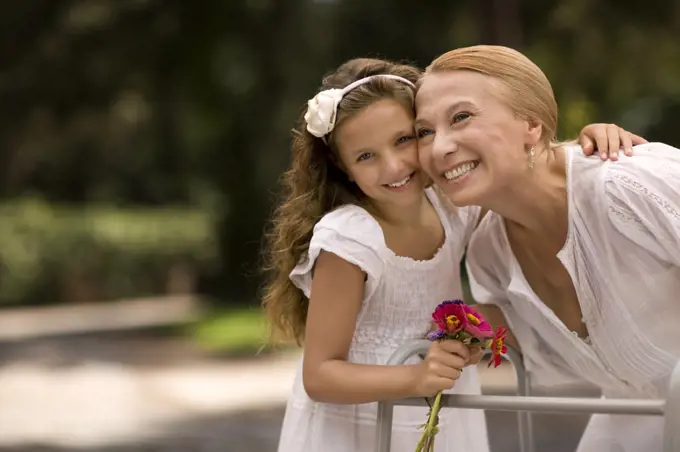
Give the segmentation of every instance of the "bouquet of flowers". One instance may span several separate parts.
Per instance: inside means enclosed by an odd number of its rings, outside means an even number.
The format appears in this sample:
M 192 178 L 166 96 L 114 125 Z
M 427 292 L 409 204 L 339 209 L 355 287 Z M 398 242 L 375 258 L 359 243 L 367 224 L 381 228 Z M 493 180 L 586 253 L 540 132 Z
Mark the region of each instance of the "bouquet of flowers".
M 432 316 L 437 328 L 430 332 L 427 336 L 429 341 L 452 340 L 457 340 L 471 348 L 478 347 L 483 350 L 491 347 L 492 355 L 488 365 L 494 364 L 496 368 L 501 362 L 501 356 L 508 351 L 504 343 L 507 335 L 507 330 L 499 327 L 495 335 L 490 324 L 485 320 L 481 314 L 460 300 L 445 301 L 438 305 Z M 416 448 L 416 452 L 433 452 L 435 435 L 438 431 L 438 415 L 440 410 L 442 391 L 440 391 L 432 404 L 426 399 L 430 408 L 427 422 L 421 426 L 424 432 Z

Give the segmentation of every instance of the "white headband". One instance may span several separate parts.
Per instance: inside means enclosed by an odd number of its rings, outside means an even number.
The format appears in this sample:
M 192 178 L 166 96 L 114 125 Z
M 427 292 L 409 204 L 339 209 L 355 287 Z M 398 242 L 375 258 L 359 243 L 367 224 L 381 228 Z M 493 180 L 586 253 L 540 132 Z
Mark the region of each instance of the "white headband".
M 400 81 L 415 89 L 415 85 L 411 81 L 399 76 L 388 74 L 377 74 L 365 78 L 359 79 L 342 89 L 335 88 L 322 91 L 313 98 L 308 101 L 308 109 L 304 116 L 307 126 L 307 130 L 313 135 L 320 138 L 326 143 L 325 137 L 333 130 L 335 123 L 337 108 L 340 102 L 345 95 L 353 89 L 376 78 L 385 78 Z

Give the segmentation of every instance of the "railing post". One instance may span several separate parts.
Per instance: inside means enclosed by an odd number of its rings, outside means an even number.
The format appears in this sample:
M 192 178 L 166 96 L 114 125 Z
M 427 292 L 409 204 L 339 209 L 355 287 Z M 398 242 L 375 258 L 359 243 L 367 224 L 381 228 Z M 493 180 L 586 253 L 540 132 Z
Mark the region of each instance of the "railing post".
M 377 429 L 376 448 L 376 452 L 390 452 L 394 405 L 392 401 L 379 401 L 377 409 L 377 419 L 376 423 Z M 401 365 L 414 355 L 425 354 L 432 343 L 426 340 L 421 340 L 406 345 L 398 349 L 392 354 L 388 360 L 387 365 Z
M 517 392 L 518 396 L 531 396 L 531 382 L 530 375 L 527 371 L 523 363 L 523 359 L 521 354 L 512 348 L 508 347 L 507 357 L 512 364 L 515 370 L 517 382 Z M 533 420 L 531 411 L 518 411 L 519 447 L 520 452 L 535 452 L 535 447 L 533 429 Z
M 386 401 L 382 401 L 378 403 L 377 416 L 377 439 L 376 452 L 390 452 L 391 444 L 391 438 L 394 406 L 392 402 Z
M 680 452 L 680 361 L 678 361 L 672 374 L 671 375 L 664 414 L 665 418 L 664 433 L 664 452 Z

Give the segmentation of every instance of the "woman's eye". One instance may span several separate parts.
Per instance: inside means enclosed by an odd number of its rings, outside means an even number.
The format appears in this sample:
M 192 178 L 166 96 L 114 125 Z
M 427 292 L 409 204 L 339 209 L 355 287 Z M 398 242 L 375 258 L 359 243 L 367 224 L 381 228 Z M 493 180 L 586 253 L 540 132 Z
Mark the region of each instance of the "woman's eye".
M 471 116 L 469 113 L 465 112 L 460 112 L 462 113 L 458 113 L 453 116 L 453 121 L 452 121 L 454 124 L 462 121 L 469 118 Z
M 433 131 L 429 129 L 421 128 L 423 129 L 419 129 L 417 132 L 418 139 L 421 139 L 428 135 L 429 135 L 434 132 Z
M 411 136 L 401 136 L 403 137 L 398 138 L 396 144 L 399 145 L 410 141 L 415 137 Z
M 362 161 L 367 159 L 371 157 L 372 155 L 371 153 L 367 152 L 360 154 L 357 159 L 357 161 Z

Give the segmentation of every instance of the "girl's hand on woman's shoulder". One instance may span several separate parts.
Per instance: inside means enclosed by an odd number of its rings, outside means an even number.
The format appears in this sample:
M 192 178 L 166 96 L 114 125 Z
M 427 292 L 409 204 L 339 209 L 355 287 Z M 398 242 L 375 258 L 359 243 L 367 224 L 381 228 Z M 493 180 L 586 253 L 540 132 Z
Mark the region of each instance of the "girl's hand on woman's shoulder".
M 585 155 L 589 156 L 598 152 L 602 160 L 609 159 L 613 161 L 618 160 L 618 154 L 622 148 L 626 156 L 632 156 L 632 147 L 636 145 L 647 143 L 647 140 L 624 129 L 614 124 L 595 123 L 585 126 L 580 132 L 578 141 L 582 148 Z

